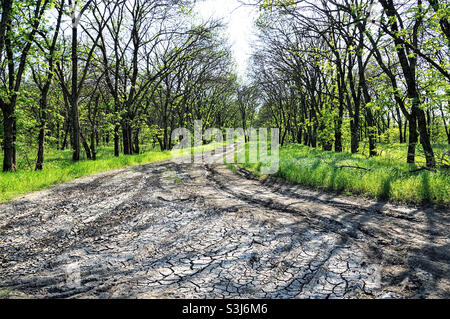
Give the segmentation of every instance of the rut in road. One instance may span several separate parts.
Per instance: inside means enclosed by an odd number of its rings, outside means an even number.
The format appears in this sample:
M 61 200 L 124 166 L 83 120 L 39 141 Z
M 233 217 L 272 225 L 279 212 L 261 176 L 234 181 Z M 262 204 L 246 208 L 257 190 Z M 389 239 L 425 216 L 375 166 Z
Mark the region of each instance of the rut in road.
M 170 298 L 174 297 L 201 298 L 241 297 L 246 298 L 355 298 L 450 297 L 449 258 L 449 213 L 443 209 L 435 210 L 431 207 L 412 208 L 312 191 L 272 178 L 260 181 L 244 170 L 233 172 L 222 165 L 182 164 L 166 162 L 123 169 L 77 180 L 40 192 L 28 195 L 0 208 L 0 293 L 7 297 L 52 298 Z

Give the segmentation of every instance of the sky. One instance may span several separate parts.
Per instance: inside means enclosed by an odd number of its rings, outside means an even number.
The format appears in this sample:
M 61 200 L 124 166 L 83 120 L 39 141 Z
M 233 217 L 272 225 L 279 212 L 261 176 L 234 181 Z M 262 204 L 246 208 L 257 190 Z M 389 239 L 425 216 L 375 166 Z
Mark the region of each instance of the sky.
M 227 24 L 228 40 L 232 47 L 233 56 L 237 64 L 237 72 L 243 77 L 245 77 L 245 72 L 249 63 L 249 58 L 251 54 L 251 46 L 250 44 L 255 33 L 254 22 L 259 14 L 254 7 L 243 6 L 236 0 L 204 0 L 199 2 L 195 6 L 195 10 L 199 15 L 202 18 L 206 20 L 211 17 L 220 18 Z

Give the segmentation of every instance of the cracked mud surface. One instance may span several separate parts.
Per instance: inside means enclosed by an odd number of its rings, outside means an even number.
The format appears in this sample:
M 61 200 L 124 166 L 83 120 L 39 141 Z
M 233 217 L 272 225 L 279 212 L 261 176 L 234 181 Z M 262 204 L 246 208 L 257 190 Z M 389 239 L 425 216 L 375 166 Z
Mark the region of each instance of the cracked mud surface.
M 444 209 L 399 207 L 387 203 L 339 197 L 335 195 L 313 191 L 272 179 L 261 181 L 242 170 L 235 173 L 223 166 L 213 165 L 178 164 L 167 162 L 123 169 L 77 180 L 17 199 L 12 204 L 0 205 L 0 296 L 36 298 L 346 298 L 450 298 L 449 212 Z

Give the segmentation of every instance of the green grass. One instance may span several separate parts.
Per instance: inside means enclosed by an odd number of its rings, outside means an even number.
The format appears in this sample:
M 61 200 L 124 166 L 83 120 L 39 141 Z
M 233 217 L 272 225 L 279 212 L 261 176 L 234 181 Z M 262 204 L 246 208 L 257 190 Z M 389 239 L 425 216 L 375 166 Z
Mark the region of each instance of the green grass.
M 74 164 L 70 159 L 71 152 L 67 151 L 61 152 L 51 151 L 48 155 L 43 171 L 35 171 L 28 169 L 23 169 L 16 172 L 4 173 L 0 173 L 0 202 L 4 202 L 16 196 L 30 192 L 44 189 L 52 185 L 72 180 L 81 177 L 125 167 L 170 159 L 172 153 L 155 151 L 138 155 L 114 157 L 112 152 L 108 152 L 108 149 L 102 148 L 98 154 L 99 158 L 95 161 L 83 160 Z
M 28 162 L 23 160 L 19 162 L 19 170 L 15 172 L 0 173 L 0 202 L 5 202 L 17 196 L 31 192 L 41 190 L 53 185 L 73 180 L 82 177 L 125 167 L 138 165 L 171 159 L 171 151 L 166 151 L 162 152 L 158 150 L 149 151 L 143 154 L 127 156 L 114 157 L 113 148 L 107 147 L 98 148 L 97 161 L 82 160 L 74 164 L 71 159 L 72 153 L 70 150 L 62 151 L 51 150 L 46 151 L 44 167 L 43 171 L 34 171 L 34 162 Z M 203 146 L 186 150 L 180 155 L 185 155 L 197 153 L 204 150 L 212 150 L 220 144 L 212 143 Z
M 409 166 L 405 162 L 406 145 L 379 145 L 381 155 L 373 158 L 367 158 L 362 155 L 356 154 L 327 152 L 295 144 L 290 144 L 280 150 L 280 169 L 277 176 L 296 183 L 318 189 L 324 189 L 346 194 L 361 195 L 373 198 L 405 203 L 420 203 L 429 202 L 450 205 L 450 173 L 446 170 L 441 169 L 436 172 L 423 171 L 415 173 L 408 172 L 423 164 L 419 153 L 419 165 Z M 20 170 L 13 173 L 0 173 L 0 202 L 5 202 L 19 195 L 47 188 L 52 185 L 73 180 L 77 178 L 124 167 L 171 159 L 171 152 L 162 152 L 155 150 L 139 155 L 113 157 L 113 148 L 103 147 L 98 150 L 98 161 L 83 160 L 77 163 L 71 161 L 71 151 L 47 150 L 44 171 L 33 171 L 33 161 L 27 162 L 22 159 L 19 163 Z M 241 165 L 245 168 L 253 170 L 259 176 L 262 163 L 252 164 L 246 163 Z M 436 153 L 440 154 L 448 151 L 448 146 L 435 146 Z M 211 150 L 218 147 L 218 143 L 212 143 L 201 147 L 202 150 Z M 356 166 L 370 169 L 370 171 L 350 168 L 341 168 L 341 166 Z M 185 154 L 194 153 L 201 151 L 197 148 L 183 153 Z M 228 164 L 229 169 L 235 167 Z
M 280 150 L 280 169 L 277 176 L 299 184 L 317 189 L 322 189 L 346 194 L 361 195 L 377 199 L 405 203 L 412 203 L 417 204 L 430 202 L 448 205 L 450 201 L 450 174 L 448 170 L 440 169 L 435 172 L 425 171 L 409 173 L 420 165 L 406 165 L 404 156 L 400 155 L 407 152 L 403 149 L 396 149 L 392 152 L 384 151 L 381 156 L 370 158 L 357 154 L 327 152 L 295 144 L 290 144 Z M 260 171 L 261 163 L 255 164 L 246 163 L 241 166 L 256 172 Z M 369 169 L 367 170 L 343 167 L 341 166 L 354 166 Z

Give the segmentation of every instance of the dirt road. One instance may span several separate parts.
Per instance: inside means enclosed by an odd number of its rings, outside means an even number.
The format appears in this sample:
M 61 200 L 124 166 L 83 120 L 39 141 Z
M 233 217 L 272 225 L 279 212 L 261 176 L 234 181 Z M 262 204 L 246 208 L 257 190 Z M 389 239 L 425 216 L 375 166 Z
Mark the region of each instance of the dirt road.
M 417 298 L 450 297 L 449 212 L 442 209 L 397 207 L 386 203 L 340 197 L 331 194 L 316 192 L 271 179 L 259 181 L 245 171 L 233 172 L 224 166 L 183 164 L 166 162 L 124 169 L 81 179 L 20 198 L 10 204 L 0 206 L 0 297 L 55 298 L 170 298 L 174 297 L 217 298 L 227 297 L 264 298 Z

